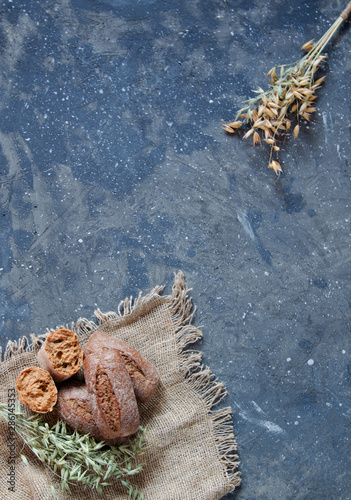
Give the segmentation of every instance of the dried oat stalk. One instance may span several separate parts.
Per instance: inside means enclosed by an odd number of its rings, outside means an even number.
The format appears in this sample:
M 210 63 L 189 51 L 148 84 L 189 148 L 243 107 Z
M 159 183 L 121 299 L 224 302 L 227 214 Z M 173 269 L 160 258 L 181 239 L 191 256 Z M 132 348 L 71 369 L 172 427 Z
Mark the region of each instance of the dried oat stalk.
M 264 141 L 270 145 L 269 167 L 278 175 L 283 171 L 279 162 L 274 158 L 280 150 L 279 143 L 292 135 L 295 139 L 299 133 L 301 120 L 310 121 L 312 114 L 316 111 L 315 102 L 317 96 L 316 91 L 320 88 L 325 77 L 314 79 L 315 74 L 327 56 L 322 53 L 325 48 L 342 23 L 346 20 L 351 11 L 351 1 L 334 23 L 316 43 L 312 40 L 303 45 L 302 49 L 308 53 L 292 66 L 284 65 L 272 68 L 267 75 L 270 85 L 268 91 L 258 88 L 255 92 L 257 96 L 246 101 L 244 106 L 238 111 L 233 122 L 223 124 L 223 129 L 230 134 L 237 132 L 243 125 L 249 125 L 250 127 L 243 137 L 246 139 L 252 137 L 254 147 Z
M 11 426 L 29 447 L 34 454 L 56 475 L 60 477 L 62 490 L 70 491 L 70 487 L 78 484 L 83 485 L 101 495 L 105 486 L 111 485 L 111 481 L 119 481 L 125 488 L 129 497 L 135 500 L 143 500 L 144 496 L 129 480 L 131 476 L 139 473 L 145 464 L 137 463 L 136 457 L 145 450 L 144 438 L 146 429 L 140 426 L 138 434 L 125 445 L 115 446 L 108 446 L 86 434 L 80 434 L 76 431 L 70 432 L 67 428 L 65 423 L 60 420 L 52 427 L 44 421 L 42 416 L 36 414 L 29 417 L 22 413 L 20 405 L 17 405 L 11 422 Z M 0 421 L 10 422 L 6 404 L 0 403 Z M 55 487 L 51 486 L 51 492 L 54 499 L 58 497 Z M 21 454 L 22 461 L 28 465 L 27 458 Z

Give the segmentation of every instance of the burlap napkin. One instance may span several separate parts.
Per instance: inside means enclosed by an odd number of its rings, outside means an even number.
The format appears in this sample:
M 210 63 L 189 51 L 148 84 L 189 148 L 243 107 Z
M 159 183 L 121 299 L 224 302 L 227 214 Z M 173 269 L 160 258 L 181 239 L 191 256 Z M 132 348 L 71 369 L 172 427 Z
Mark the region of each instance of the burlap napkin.
M 105 314 L 96 311 L 96 323 L 81 318 L 73 327 L 83 347 L 93 331 L 99 328 L 122 339 L 137 349 L 159 369 L 161 382 L 156 394 L 150 402 L 140 406 L 141 424 L 147 426 L 147 450 L 143 457 L 145 469 L 131 480 L 149 500 L 215 500 L 234 490 L 240 483 L 236 442 L 234 438 L 230 407 L 217 410 L 212 409 L 226 394 L 224 386 L 215 379 L 210 370 L 202 365 L 201 352 L 188 349 L 189 345 L 200 339 L 202 334 L 192 323 L 194 308 L 182 273 L 178 272 L 175 278 L 171 296 L 161 296 L 162 287 L 156 287 L 146 296 L 139 296 L 135 301 L 127 299 L 119 304 L 118 311 Z M 37 500 L 52 499 L 51 484 L 58 491 L 60 500 L 85 498 L 118 499 L 125 500 L 127 496 L 124 489 L 118 484 L 106 487 L 102 495 L 77 486 L 71 487 L 71 493 L 60 493 L 60 482 L 18 438 L 14 441 L 6 424 L 0 424 L 0 486 L 1 498 L 24 500 Z M 37 364 L 36 353 L 44 337 L 31 336 L 31 343 L 23 339 L 8 345 L 0 369 L 0 401 L 6 403 L 14 392 L 18 375 L 23 368 Z M 21 453 L 27 456 L 29 465 L 24 465 L 20 457 Z M 14 491 L 8 489 L 14 483 Z

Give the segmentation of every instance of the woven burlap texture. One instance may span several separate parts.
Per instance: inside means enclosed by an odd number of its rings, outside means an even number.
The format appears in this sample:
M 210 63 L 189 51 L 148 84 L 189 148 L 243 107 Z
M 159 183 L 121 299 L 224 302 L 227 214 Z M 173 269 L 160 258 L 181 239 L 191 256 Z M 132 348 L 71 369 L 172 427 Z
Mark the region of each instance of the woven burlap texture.
M 137 349 L 158 368 L 161 378 L 161 382 L 154 397 L 147 403 L 139 406 L 142 425 L 147 425 L 147 449 L 141 460 L 146 464 L 142 472 L 133 478 L 131 482 L 144 492 L 145 500 L 215 500 L 234 490 L 240 483 L 240 476 L 236 442 L 234 436 L 231 409 L 227 407 L 218 409 L 213 408 L 227 394 L 223 384 L 217 381 L 209 369 L 203 366 L 201 352 L 189 348 L 203 336 L 200 331 L 193 323 L 194 307 L 182 272 L 178 272 L 175 277 L 171 295 L 163 296 L 161 287 L 154 288 L 148 295 L 127 299 L 120 303 L 117 312 L 102 313 L 96 310 L 96 322 L 81 319 L 69 327 L 76 331 L 82 346 L 86 344 L 89 337 L 98 328 L 125 341 Z M 124 500 L 128 498 L 124 489 L 117 483 L 105 488 L 102 495 L 78 486 L 71 487 L 71 493 L 61 492 L 59 480 L 40 462 L 18 436 L 16 440 L 15 492 L 9 491 L 10 466 L 8 462 L 9 453 L 7 424 L 0 423 L 0 486 L 1 498 L 24 500 L 52 500 L 51 485 L 55 487 L 60 500 L 77 500 L 95 498 L 103 500 Z M 1 402 L 7 402 L 10 389 L 15 388 L 18 375 L 22 369 L 37 364 L 36 354 L 46 336 L 37 337 L 32 334 L 30 342 L 25 339 L 9 343 L 0 366 L 0 388 Z M 29 465 L 25 465 L 20 457 L 21 453 L 27 456 Z

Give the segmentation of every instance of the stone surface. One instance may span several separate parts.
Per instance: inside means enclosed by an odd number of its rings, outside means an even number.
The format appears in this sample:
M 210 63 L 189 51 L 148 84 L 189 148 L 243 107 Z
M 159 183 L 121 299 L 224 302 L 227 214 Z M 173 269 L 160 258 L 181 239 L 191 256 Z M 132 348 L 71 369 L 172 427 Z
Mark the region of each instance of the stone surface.
M 256 86 L 266 87 L 265 74 L 275 64 L 291 63 L 300 58 L 302 43 L 322 35 L 344 7 L 342 2 L 207 0 L 134 0 L 2 0 L 0 8 L 1 71 L 0 78 L 1 238 L 0 242 L 1 346 L 20 337 L 93 315 L 94 309 L 115 310 L 120 300 L 163 283 L 169 292 L 176 270 L 184 271 L 197 308 L 196 323 L 202 327 L 204 360 L 229 389 L 225 404 L 232 405 L 243 480 L 241 489 L 225 498 L 242 500 L 291 499 L 350 499 L 351 340 L 350 333 L 350 130 L 350 25 L 346 23 L 329 48 L 325 83 L 319 94 L 318 111 L 310 125 L 303 124 L 298 139 L 283 144 L 280 156 L 285 173 L 278 179 L 267 167 L 269 150 L 224 134 L 220 124 L 231 119 Z

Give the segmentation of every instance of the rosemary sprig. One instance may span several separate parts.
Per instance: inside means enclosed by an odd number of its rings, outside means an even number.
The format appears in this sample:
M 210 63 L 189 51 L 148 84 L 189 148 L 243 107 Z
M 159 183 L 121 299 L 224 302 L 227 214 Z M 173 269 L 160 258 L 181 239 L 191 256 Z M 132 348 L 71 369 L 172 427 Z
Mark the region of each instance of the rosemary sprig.
M 28 417 L 22 413 L 20 405 L 17 405 L 14 413 L 15 419 L 11 421 L 11 425 L 31 450 L 53 473 L 61 478 L 61 489 L 70 491 L 70 485 L 80 484 L 94 489 L 101 494 L 104 487 L 111 484 L 110 479 L 118 480 L 125 487 L 130 498 L 134 499 L 143 500 L 143 493 L 130 483 L 129 478 L 142 470 L 144 464 L 136 464 L 136 457 L 145 450 L 144 437 L 147 429 L 139 427 L 138 435 L 126 444 L 117 446 L 108 446 L 103 442 L 98 442 L 89 435 L 82 435 L 76 431 L 70 432 L 63 421 L 59 420 L 51 427 L 44 421 L 42 416 L 34 414 Z M 7 404 L 0 403 L 0 420 L 8 422 Z M 28 465 L 27 458 L 21 454 L 22 461 Z M 52 495 L 55 499 L 56 491 L 51 486 Z
M 312 40 L 303 45 L 302 49 L 307 51 L 306 55 L 294 64 L 278 66 L 279 70 L 279 78 L 277 72 L 277 67 L 273 67 L 268 73 L 270 88 L 266 91 L 260 88 L 254 92 L 258 95 L 246 101 L 244 106 L 238 111 L 234 120 L 229 123 L 223 124 L 223 129 L 228 133 L 233 134 L 244 125 L 251 125 L 250 129 L 245 133 L 244 138 L 252 137 L 254 146 L 261 143 L 262 139 L 271 146 L 270 152 L 269 165 L 278 176 L 282 171 L 280 163 L 273 159 L 273 153 L 280 150 L 277 142 L 285 138 L 291 130 L 294 138 L 298 136 L 300 128 L 300 117 L 309 122 L 312 113 L 316 111 L 314 102 L 317 97 L 316 92 L 320 87 L 325 77 L 320 78 L 314 82 L 314 75 L 326 58 L 322 53 L 325 48 L 342 23 L 346 20 L 351 11 L 351 1 L 333 24 L 316 44 Z M 296 117 L 294 129 L 292 123 Z

